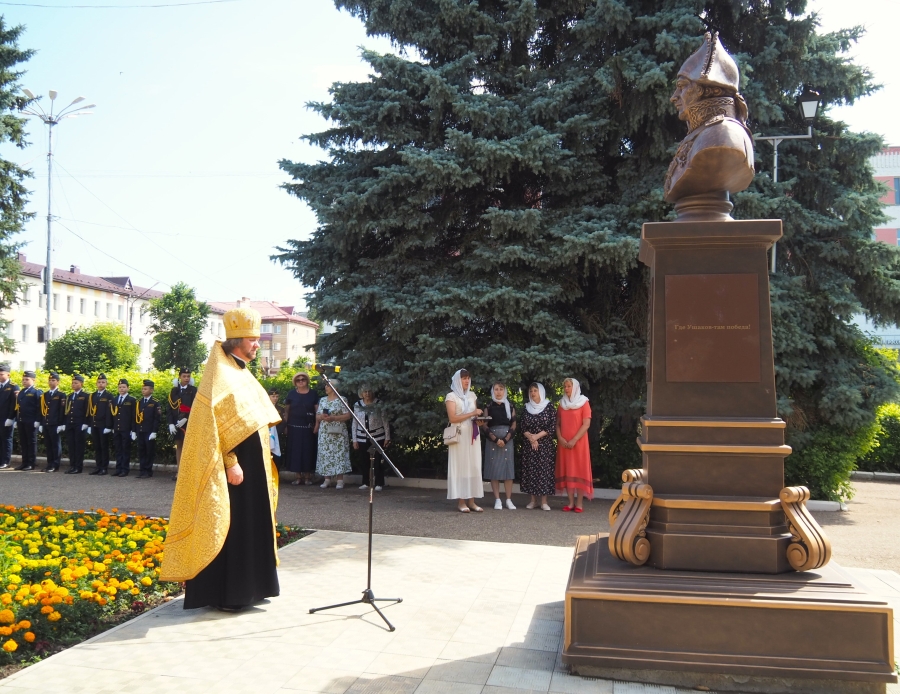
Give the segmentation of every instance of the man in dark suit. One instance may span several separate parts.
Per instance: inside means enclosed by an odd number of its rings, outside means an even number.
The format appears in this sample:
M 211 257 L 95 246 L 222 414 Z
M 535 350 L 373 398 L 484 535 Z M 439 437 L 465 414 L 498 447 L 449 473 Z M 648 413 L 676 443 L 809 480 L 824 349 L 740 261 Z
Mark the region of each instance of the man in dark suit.
M 0 469 L 9 468 L 11 460 L 16 413 L 16 400 L 19 387 L 10 380 L 10 368 L 8 364 L 0 364 L 0 422 L 4 423 L 0 433 Z
M 136 403 L 136 421 L 140 468 L 139 478 L 148 478 L 153 476 L 153 465 L 155 458 L 155 441 L 161 421 L 159 404 L 152 396 L 154 388 L 154 382 L 148 379 L 143 381 L 142 396 Z
M 128 476 L 130 465 L 131 443 L 135 437 L 133 430 L 135 423 L 135 398 L 128 394 L 129 385 L 127 379 L 120 379 L 118 383 L 118 395 L 110 406 L 110 410 L 113 423 L 113 438 L 116 456 L 116 471 L 112 476 L 119 477 Z
M 43 472 L 54 472 L 59 470 L 61 459 L 61 435 L 65 430 L 66 394 L 59 389 L 59 373 L 50 371 L 49 380 L 49 390 L 43 393 L 41 400 L 42 423 L 41 427 L 44 437 L 47 453 L 47 465 Z
M 101 372 L 97 379 L 97 390 L 90 395 L 89 408 L 89 425 L 88 432 L 92 437 L 97 468 L 91 475 L 107 475 L 110 456 L 110 436 L 113 426 L 110 406 L 114 398 L 107 390 L 107 376 Z
M 179 382 L 172 388 L 168 398 L 168 409 L 167 418 L 169 431 L 175 439 L 176 455 L 176 474 L 172 480 L 177 479 L 177 472 L 181 457 L 186 429 L 194 399 L 197 393 L 197 388 L 191 382 L 191 373 L 189 369 L 183 367 L 179 372 Z
M 78 474 L 82 473 L 89 416 L 88 412 L 89 406 L 89 396 L 83 389 L 84 377 L 75 373 L 72 378 L 72 385 L 73 391 L 66 399 L 65 421 L 70 467 L 65 474 Z
M 35 372 L 25 370 L 22 375 L 23 385 L 17 395 L 17 424 L 22 455 L 22 464 L 15 470 L 26 471 L 34 470 L 36 464 L 38 427 L 42 417 L 40 405 L 41 401 L 42 391 L 34 387 L 34 383 L 36 376 Z

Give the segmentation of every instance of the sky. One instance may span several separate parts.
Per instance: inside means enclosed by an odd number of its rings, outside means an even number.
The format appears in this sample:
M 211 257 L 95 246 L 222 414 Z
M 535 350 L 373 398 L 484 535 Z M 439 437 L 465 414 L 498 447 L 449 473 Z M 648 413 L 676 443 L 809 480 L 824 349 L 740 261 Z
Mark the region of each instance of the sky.
M 234 301 L 244 296 L 302 307 L 306 290 L 286 269 L 268 259 L 286 239 L 306 239 L 316 227 L 315 217 L 305 204 L 279 187 L 290 179 L 277 167 L 280 159 L 313 163 L 328 156 L 300 139 L 328 125 L 305 104 L 326 99 L 332 82 L 366 80 L 369 68 L 360 59 L 360 47 L 383 52 L 393 50 L 386 39 L 367 37 L 361 22 L 326 0 L 233 0 L 167 7 L 134 7 L 192 0 L 22 0 L 0 4 L 5 23 L 27 27 L 19 45 L 37 50 L 20 83 L 39 95 L 56 89 L 60 106 L 79 96 L 96 105 L 91 116 L 65 120 L 54 129 L 53 222 L 53 266 L 101 276 L 130 276 L 135 284 L 164 291 L 180 280 L 195 287 L 201 300 Z M 854 129 L 881 133 L 889 144 L 900 144 L 900 81 L 897 77 L 896 35 L 900 24 L 900 3 L 895 0 L 811 0 L 807 9 L 819 13 L 823 31 L 861 24 L 868 32 L 852 56 L 871 69 L 883 88 L 878 94 L 834 111 Z M 29 128 L 31 146 L 21 152 L 7 144 L 0 155 L 34 170 L 30 208 L 35 214 L 21 238 L 29 261 L 46 262 L 47 208 L 47 127 L 35 120 Z

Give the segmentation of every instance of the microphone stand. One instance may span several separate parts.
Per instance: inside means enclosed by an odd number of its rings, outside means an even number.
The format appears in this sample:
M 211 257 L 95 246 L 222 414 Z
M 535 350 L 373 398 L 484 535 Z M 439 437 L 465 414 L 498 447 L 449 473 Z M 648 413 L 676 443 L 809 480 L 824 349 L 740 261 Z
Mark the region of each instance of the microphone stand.
M 390 459 L 382 447 L 374 438 L 363 422 L 357 416 L 353 407 L 342 397 L 333 383 L 325 373 L 319 372 L 325 382 L 335 393 L 348 408 L 354 420 L 372 444 L 369 448 L 369 474 L 368 545 L 367 568 L 367 587 L 362 593 L 362 599 L 309 609 L 310 614 L 321 611 L 357 604 L 366 604 L 371 606 L 385 622 L 392 633 L 395 628 L 375 603 L 382 602 L 401 603 L 403 598 L 376 598 L 372 589 L 373 516 L 374 502 L 374 471 L 376 450 L 389 465 L 398 478 L 403 479 L 404 477 Z

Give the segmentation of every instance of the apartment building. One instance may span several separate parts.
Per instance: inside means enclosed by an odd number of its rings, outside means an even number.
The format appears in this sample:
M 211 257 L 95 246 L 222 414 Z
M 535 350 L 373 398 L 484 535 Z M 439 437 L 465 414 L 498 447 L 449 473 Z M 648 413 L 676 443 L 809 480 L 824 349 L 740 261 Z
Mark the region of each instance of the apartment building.
M 898 245 L 898 231 L 900 231 L 900 146 L 892 146 L 885 149 L 870 160 L 875 170 L 874 179 L 884 183 L 890 188 L 881 201 L 886 205 L 885 212 L 889 219 L 887 223 L 874 230 L 875 238 L 880 241 L 893 245 Z
M 237 302 L 210 302 L 210 306 L 220 315 L 235 307 L 249 307 L 258 311 L 262 319 L 259 358 L 261 367 L 268 376 L 277 373 L 283 366 L 289 365 L 299 357 L 303 357 L 311 361 L 315 360 L 314 346 L 319 325 L 294 310 L 295 306 L 284 306 L 272 301 L 254 301 L 244 297 Z

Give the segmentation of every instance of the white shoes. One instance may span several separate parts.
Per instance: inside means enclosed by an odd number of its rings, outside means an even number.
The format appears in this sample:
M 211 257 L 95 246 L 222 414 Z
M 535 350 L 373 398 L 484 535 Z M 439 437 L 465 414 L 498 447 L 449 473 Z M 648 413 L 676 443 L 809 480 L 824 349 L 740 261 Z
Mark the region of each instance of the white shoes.
M 368 485 L 366 484 L 362 484 L 359 488 L 360 490 L 364 490 L 368 489 Z
M 323 482 L 319 485 L 321 489 L 325 489 L 329 487 L 330 483 L 330 478 L 325 478 Z
M 540 508 L 544 511 L 551 511 L 551 507 L 547 504 L 542 504 Z
M 536 508 L 536 503 L 534 502 L 530 502 L 526 505 L 526 509 L 532 510 L 532 509 Z
M 512 510 L 516 510 L 516 506 L 513 503 L 511 499 L 507 499 L 506 501 L 506 505 L 507 509 Z
M 502 502 L 500 499 L 496 499 L 495 502 L 494 506 L 494 510 L 502 510 L 503 506 Z
M 381 486 L 375 486 L 374 490 L 377 491 L 382 491 L 383 489 L 383 487 Z
M 340 490 L 344 488 L 344 482 L 342 481 L 337 482 L 335 489 Z

